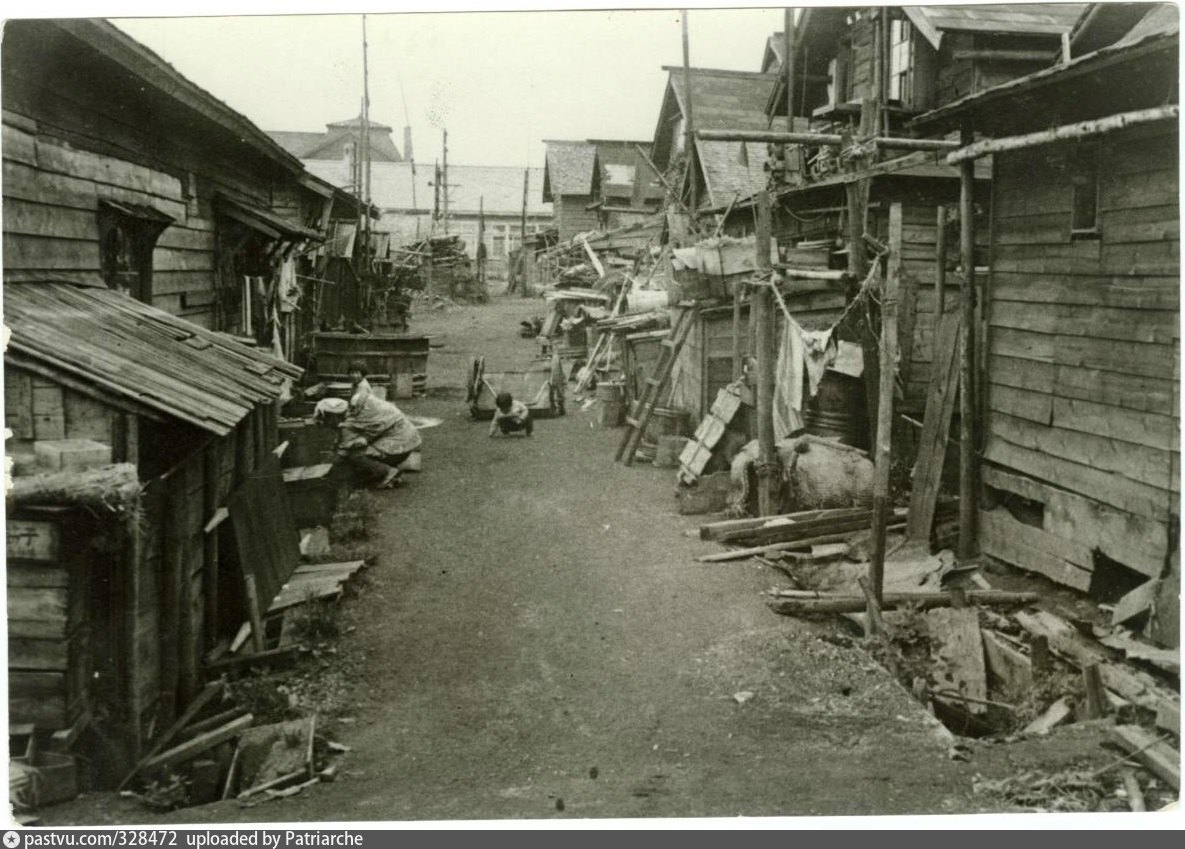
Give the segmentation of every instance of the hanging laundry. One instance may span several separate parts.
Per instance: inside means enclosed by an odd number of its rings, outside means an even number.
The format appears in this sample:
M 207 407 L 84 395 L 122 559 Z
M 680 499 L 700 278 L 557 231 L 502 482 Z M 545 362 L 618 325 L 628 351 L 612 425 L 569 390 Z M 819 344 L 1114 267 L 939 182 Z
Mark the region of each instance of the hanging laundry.
M 832 329 L 822 331 L 803 331 L 802 335 L 805 352 L 805 364 L 810 386 L 810 398 L 816 395 L 825 370 L 834 362 L 838 353 L 838 347 Z
M 802 417 L 804 368 L 806 347 L 802 327 L 792 320 L 787 320 L 783 331 L 775 373 L 775 390 L 773 402 L 774 434 L 776 439 L 785 437 L 801 429 L 805 425 Z
M 280 263 L 277 285 L 277 293 L 279 310 L 283 313 L 290 313 L 298 308 L 301 295 L 301 289 L 297 281 L 294 257 L 289 256 Z

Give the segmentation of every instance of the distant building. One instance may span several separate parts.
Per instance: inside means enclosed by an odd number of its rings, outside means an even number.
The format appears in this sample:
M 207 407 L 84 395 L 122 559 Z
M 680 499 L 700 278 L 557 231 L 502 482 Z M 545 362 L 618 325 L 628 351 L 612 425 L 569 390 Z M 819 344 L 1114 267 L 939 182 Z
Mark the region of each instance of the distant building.
M 660 176 L 649 164 L 650 143 L 620 140 L 586 140 L 580 141 L 548 140 L 542 190 L 543 200 L 554 205 L 559 238 L 565 240 L 579 233 L 623 226 L 655 212 L 661 206 L 665 193 Z
M 508 166 L 480 166 L 450 165 L 448 172 L 448 217 L 445 221 L 443 194 L 438 199 L 434 167 L 407 162 L 374 161 L 371 167 L 371 200 L 382 212 L 379 228 L 391 232 L 391 246 L 405 245 L 435 233 L 459 234 L 465 242 L 467 255 L 475 259 L 481 216 L 485 221 L 485 240 L 490 271 L 497 274 L 500 265 L 520 243 L 524 197 L 524 169 Z M 553 226 L 552 205 L 539 199 L 544 170 L 530 168 L 526 196 L 527 234 L 533 234 Z M 307 170 L 334 185 L 346 187 L 350 185 L 350 162 L 344 158 L 333 161 L 305 161 Z
M 357 118 L 328 124 L 325 132 L 266 131 L 269 136 L 292 155 L 302 160 L 339 160 L 358 147 L 362 139 L 362 118 Z M 391 137 L 393 127 L 370 121 L 367 134 L 370 142 L 370 155 L 372 162 L 402 162 L 404 158 L 396 147 Z M 410 154 L 410 128 L 405 128 L 405 153 Z

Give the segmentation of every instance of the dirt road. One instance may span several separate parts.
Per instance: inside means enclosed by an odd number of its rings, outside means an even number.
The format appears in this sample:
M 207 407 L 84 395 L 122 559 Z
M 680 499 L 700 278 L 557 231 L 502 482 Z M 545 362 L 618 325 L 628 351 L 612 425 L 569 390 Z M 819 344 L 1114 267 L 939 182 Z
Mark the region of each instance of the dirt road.
M 970 791 L 975 766 L 953 761 L 926 713 L 854 644 L 827 628 L 772 614 L 759 593 L 783 580 L 755 562 L 696 564 L 693 555 L 717 548 L 694 537 L 699 518 L 674 515 L 673 472 L 612 463 L 620 432 L 593 428 L 593 415 L 570 403 L 567 417 L 539 422 L 533 438 L 487 438 L 487 425 L 468 421 L 462 387 L 472 354 L 485 354 L 491 370 L 525 365 L 537 348 L 516 335 L 518 320 L 541 312 L 541 302 L 498 299 L 492 305 L 419 316 L 414 330 L 440 335 L 430 363 L 431 396 L 403 405 L 410 413 L 444 418 L 443 425 L 425 432 L 424 471 L 401 490 L 371 494 L 379 508 L 370 539 L 380 554 L 357 597 L 347 600 L 346 619 L 355 629 L 339 641 L 340 668 L 352 670 L 350 709 L 326 720 L 325 728 L 354 750 L 342 760 L 342 777 L 292 798 L 243 809 L 230 802 L 174 813 L 167 818 L 192 822 L 500 819 L 505 818 L 764 816 L 878 813 L 953 813 L 978 809 Z

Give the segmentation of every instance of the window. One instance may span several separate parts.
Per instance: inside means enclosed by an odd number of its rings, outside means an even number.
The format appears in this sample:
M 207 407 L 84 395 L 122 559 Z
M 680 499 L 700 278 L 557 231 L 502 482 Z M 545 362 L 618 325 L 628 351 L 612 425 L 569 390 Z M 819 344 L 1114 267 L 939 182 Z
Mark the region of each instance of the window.
M 1098 150 L 1096 145 L 1082 145 L 1075 154 L 1071 165 L 1072 205 L 1071 238 L 1098 238 Z
M 137 300 L 150 303 L 152 298 L 153 251 L 160 234 L 175 219 L 150 207 L 104 200 L 99 203 L 98 217 L 100 250 L 100 273 L 105 283 L 111 288 L 125 293 Z
M 912 104 L 914 97 L 914 72 L 913 27 L 907 20 L 893 19 L 890 23 L 890 36 L 888 82 L 888 100 L 904 104 Z

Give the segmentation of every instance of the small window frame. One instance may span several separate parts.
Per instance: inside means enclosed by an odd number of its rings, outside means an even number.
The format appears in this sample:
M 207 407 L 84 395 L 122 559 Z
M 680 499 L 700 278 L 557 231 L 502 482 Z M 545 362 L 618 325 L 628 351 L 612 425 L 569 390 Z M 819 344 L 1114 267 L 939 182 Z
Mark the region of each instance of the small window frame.
M 1068 166 L 1071 190 L 1070 233 L 1071 241 L 1094 241 L 1101 238 L 1100 217 L 1100 145 L 1096 142 L 1085 142 L 1078 145 L 1071 154 Z

